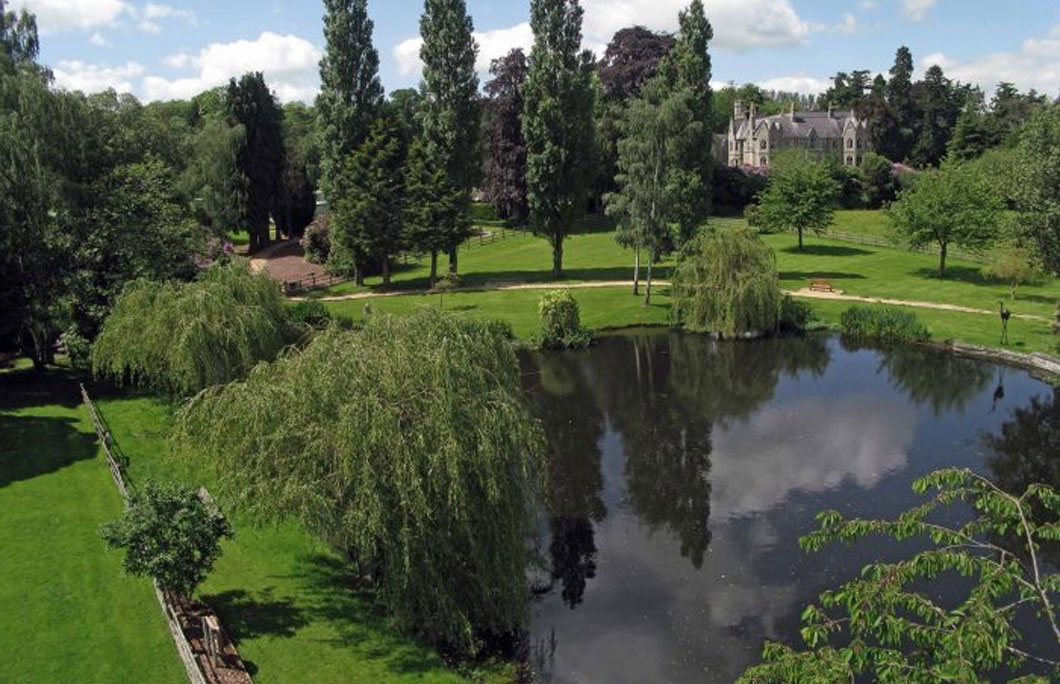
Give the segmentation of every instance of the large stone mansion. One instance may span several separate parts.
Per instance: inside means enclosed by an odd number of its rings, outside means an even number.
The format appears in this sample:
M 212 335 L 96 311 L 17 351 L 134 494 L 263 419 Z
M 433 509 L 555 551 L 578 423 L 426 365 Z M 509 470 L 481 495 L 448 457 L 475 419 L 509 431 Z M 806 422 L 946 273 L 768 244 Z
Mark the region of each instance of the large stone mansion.
M 794 105 L 785 113 L 762 117 L 758 116 L 755 105 L 746 106 L 742 101 L 736 101 L 727 135 L 715 136 L 714 153 L 717 162 L 732 166 L 768 166 L 772 155 L 778 151 L 790 149 L 803 149 L 819 155 L 837 158 L 845 165 L 854 166 L 861 162 L 864 154 L 871 149 L 870 134 L 867 122 L 858 119 L 853 111 L 842 113 L 833 110 L 813 112 L 794 112 Z

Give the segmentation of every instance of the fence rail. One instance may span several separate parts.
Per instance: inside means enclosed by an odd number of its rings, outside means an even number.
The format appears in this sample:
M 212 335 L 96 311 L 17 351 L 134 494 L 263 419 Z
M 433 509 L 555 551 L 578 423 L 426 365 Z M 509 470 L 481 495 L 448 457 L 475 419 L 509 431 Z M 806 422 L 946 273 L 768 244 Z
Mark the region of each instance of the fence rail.
M 829 238 L 841 241 L 880 247 L 897 248 L 904 247 L 887 237 L 856 234 L 839 231 L 826 231 L 825 236 Z M 948 257 L 981 263 L 989 263 L 989 259 L 981 254 L 977 254 L 958 249 L 950 248 L 946 251 Z M 930 245 L 921 247 L 903 246 L 908 250 L 927 254 L 940 255 L 940 249 L 936 246 Z
M 156 580 L 152 580 L 154 591 L 191 684 L 254 684 L 230 639 L 225 634 L 226 654 L 224 668 L 213 663 L 214 658 L 203 650 L 203 639 L 199 638 L 200 648 L 196 649 L 189 640 L 180 618 L 182 613 L 189 614 L 163 591 Z M 79 384 L 82 400 L 88 411 L 98 438 L 105 454 L 109 469 L 126 507 L 129 506 L 130 490 L 127 473 L 128 459 L 120 449 L 102 415 L 90 397 L 84 385 Z M 197 496 L 215 511 L 218 507 L 206 488 L 200 488 Z M 214 614 L 210 611 L 219 632 L 225 632 Z

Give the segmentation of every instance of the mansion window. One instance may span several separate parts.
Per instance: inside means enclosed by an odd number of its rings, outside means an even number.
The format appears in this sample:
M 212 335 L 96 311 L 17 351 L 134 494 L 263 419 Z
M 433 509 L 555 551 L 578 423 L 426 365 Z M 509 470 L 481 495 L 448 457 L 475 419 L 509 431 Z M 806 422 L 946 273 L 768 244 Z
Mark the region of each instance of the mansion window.
M 760 150 L 764 150 L 767 149 L 767 141 L 763 139 L 763 140 L 760 141 Z
M 854 163 L 854 157 L 849 155 L 846 158 L 846 164 L 849 165 L 853 165 Z
M 846 141 L 846 147 L 851 150 L 854 146 L 854 140 L 848 138 Z

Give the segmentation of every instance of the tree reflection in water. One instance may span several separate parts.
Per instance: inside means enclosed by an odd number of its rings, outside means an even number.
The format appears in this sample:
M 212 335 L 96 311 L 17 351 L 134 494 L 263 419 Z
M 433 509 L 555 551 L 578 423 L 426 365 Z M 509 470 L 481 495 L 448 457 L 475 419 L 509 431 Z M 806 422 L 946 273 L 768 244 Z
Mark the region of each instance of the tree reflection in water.
M 606 510 L 600 495 L 602 487 L 600 440 L 603 434 L 603 415 L 588 390 L 588 384 L 582 373 L 581 356 L 572 354 L 537 355 L 533 362 L 537 370 L 525 373 L 527 389 L 546 428 L 549 442 L 549 511 L 551 574 L 553 581 L 560 581 L 562 599 L 571 609 L 581 603 L 587 582 L 596 572 L 593 521 L 603 520 Z
M 986 363 L 922 346 L 893 347 L 881 354 L 880 371 L 886 371 L 893 386 L 908 395 L 913 402 L 920 405 L 929 405 L 936 417 L 947 411 L 964 411 L 968 403 L 986 388 L 994 376 L 994 367 Z
M 1053 398 L 1043 399 L 1034 396 L 1025 407 L 1015 409 L 1010 419 L 1001 426 L 999 433 L 983 435 L 983 442 L 991 453 L 987 460 L 994 483 L 1007 492 L 1020 495 L 1032 484 L 1041 483 L 1060 489 L 1060 402 L 1057 394 L 1058 390 L 1054 390 Z M 1043 554 L 1054 567 L 1060 568 L 1060 543 L 1052 543 L 1043 549 Z M 1056 521 L 1047 519 L 1040 507 L 1031 513 L 1039 523 Z M 1022 544 L 1013 543 L 1011 548 L 1021 548 Z

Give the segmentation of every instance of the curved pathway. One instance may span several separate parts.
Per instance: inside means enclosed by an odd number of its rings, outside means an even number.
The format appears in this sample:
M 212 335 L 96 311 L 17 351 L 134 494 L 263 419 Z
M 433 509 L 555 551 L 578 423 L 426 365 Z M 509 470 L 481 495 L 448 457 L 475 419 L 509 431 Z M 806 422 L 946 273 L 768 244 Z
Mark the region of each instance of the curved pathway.
M 801 298 L 845 301 L 922 308 L 992 316 L 998 315 L 997 311 L 936 302 L 869 297 L 845 294 L 840 292 L 822 292 L 804 288 L 796 291 L 784 290 L 784 293 Z M 461 288 L 447 291 L 447 293 L 519 290 L 572 289 L 606 288 L 611 287 L 632 287 L 632 281 L 616 280 L 603 281 L 520 283 L 513 283 Z M 381 292 L 360 292 L 343 295 L 320 297 L 318 301 L 339 301 L 430 294 L 430 290 L 401 290 Z M 1022 314 L 1014 313 L 1013 317 L 1028 320 L 1051 322 L 1049 318 L 1031 314 Z M 653 280 L 653 286 L 669 286 L 670 282 L 662 280 Z

